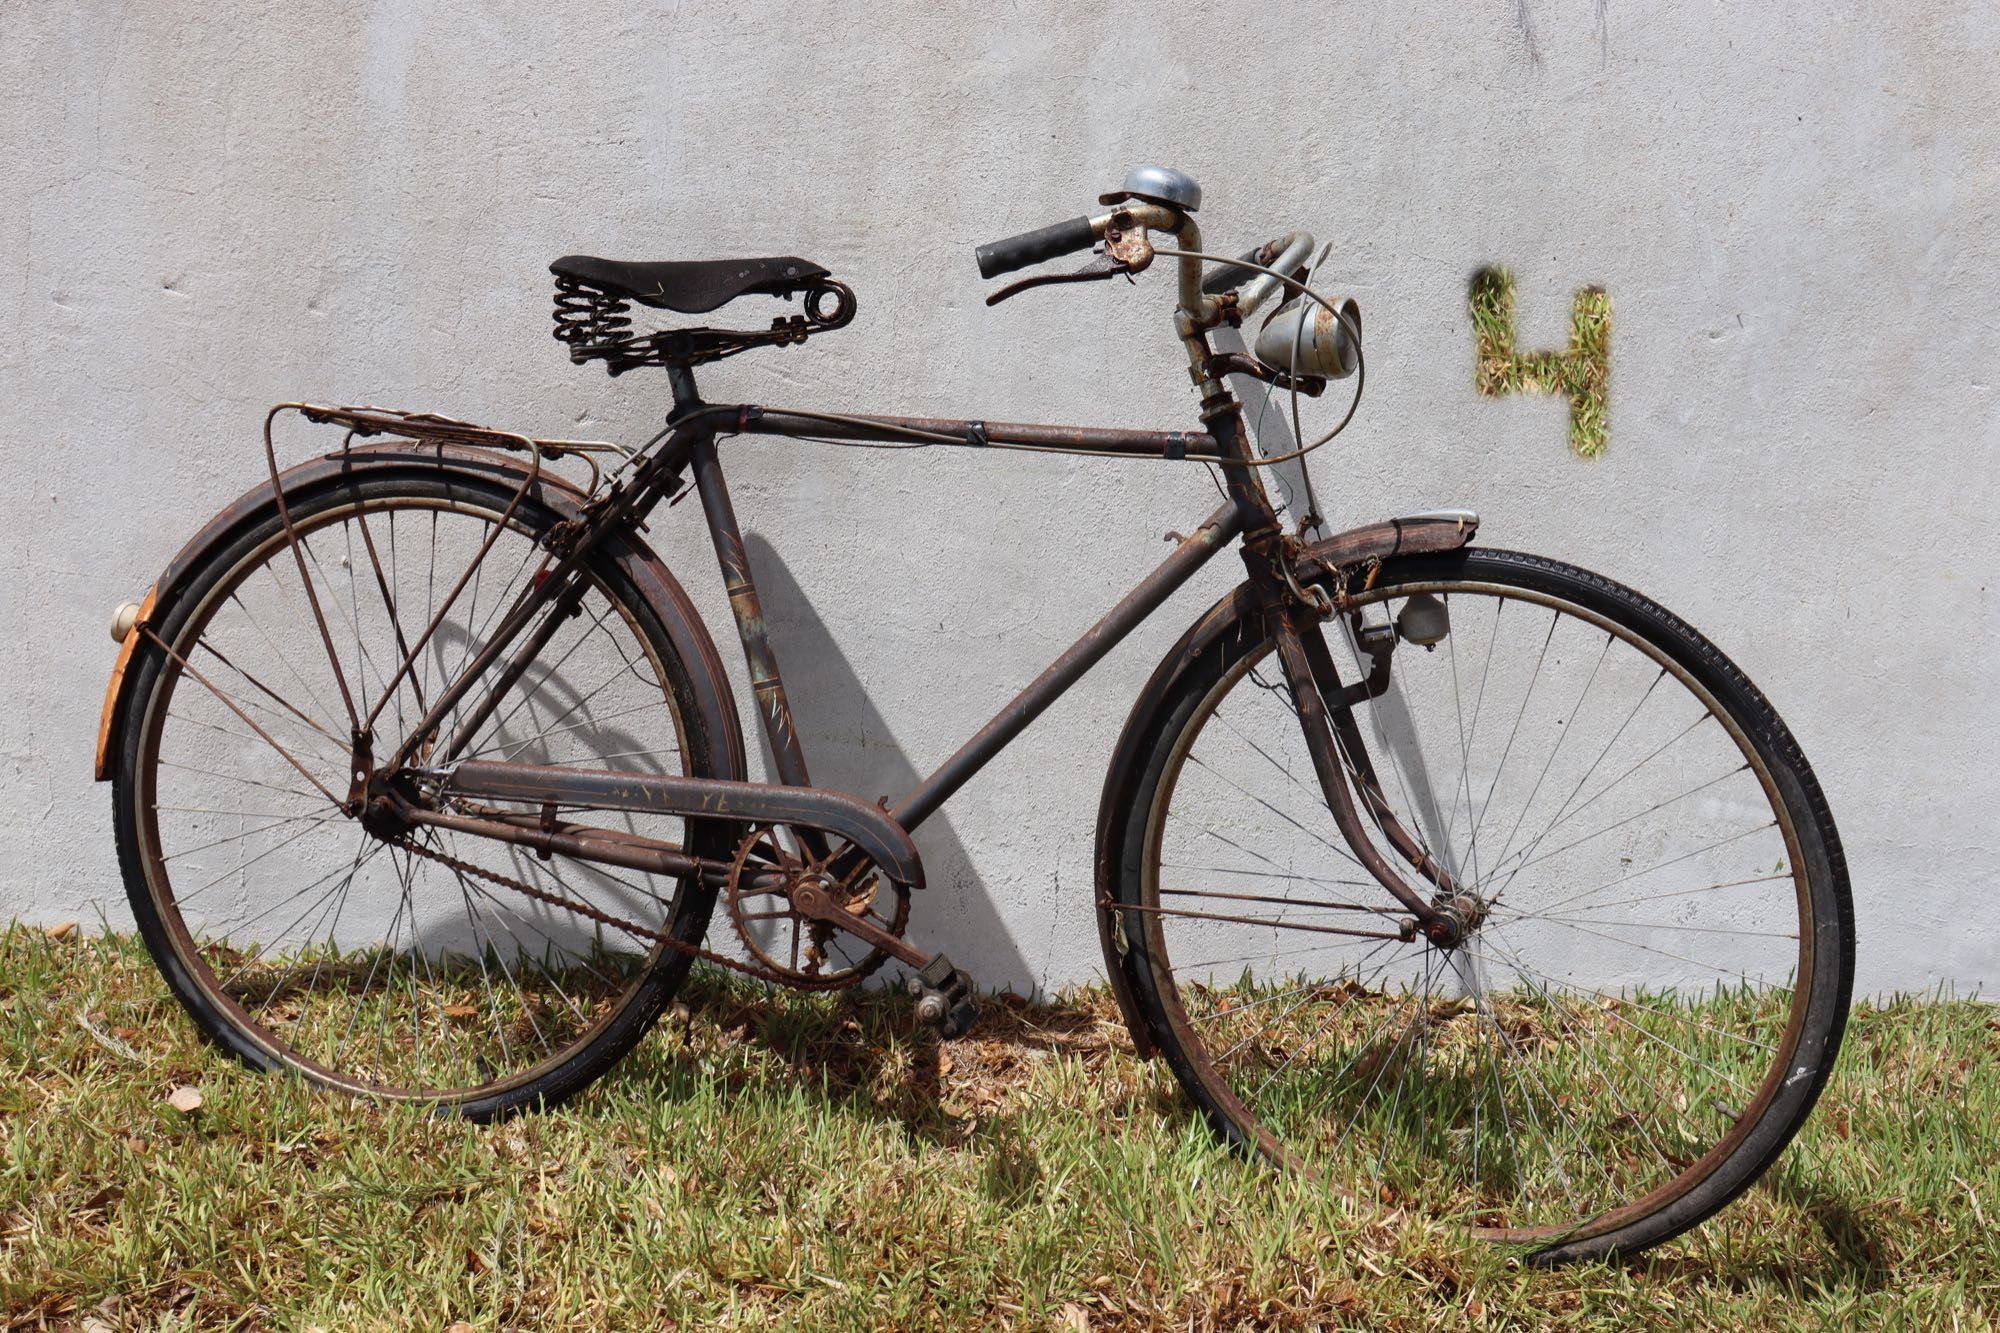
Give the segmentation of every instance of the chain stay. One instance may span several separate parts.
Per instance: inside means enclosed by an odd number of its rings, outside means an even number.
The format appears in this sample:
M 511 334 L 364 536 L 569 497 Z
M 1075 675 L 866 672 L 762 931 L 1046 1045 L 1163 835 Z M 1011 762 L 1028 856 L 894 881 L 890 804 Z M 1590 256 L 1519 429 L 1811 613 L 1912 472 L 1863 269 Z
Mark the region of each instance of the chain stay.
M 460 873 L 471 875 L 545 903 L 665 946 L 694 958 L 749 976 L 770 979 L 763 969 L 616 916 L 589 905 L 542 889 L 436 850 L 418 845 L 407 838 L 398 838 L 392 844 L 421 857 L 440 863 Z

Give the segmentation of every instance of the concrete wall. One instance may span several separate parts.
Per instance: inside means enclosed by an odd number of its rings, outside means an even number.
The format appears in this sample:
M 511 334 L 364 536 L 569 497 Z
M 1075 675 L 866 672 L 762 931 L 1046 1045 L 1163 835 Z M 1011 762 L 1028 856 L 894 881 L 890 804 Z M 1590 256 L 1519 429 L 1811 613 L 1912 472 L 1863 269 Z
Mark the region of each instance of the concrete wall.
M 1991 114 L 2000 17 L 1984 6 L 1518 4 L 1023 6 L 380 4 L 274 8 L 85 2 L 0 5 L 0 441 L 8 519 L 0 528 L 0 916 L 127 920 L 109 832 L 108 791 L 87 781 L 114 604 L 140 592 L 201 518 L 256 478 L 260 412 L 279 398 L 400 403 L 546 432 L 642 438 L 664 407 L 660 383 L 572 368 L 548 338 L 546 261 L 571 250 L 640 258 L 800 252 L 829 266 L 861 295 L 856 326 L 804 349 L 757 353 L 708 376 L 713 397 L 1110 424 L 1191 425 L 1192 398 L 1165 324 L 1164 280 L 982 307 L 973 244 L 1076 213 L 1139 160 L 1177 164 L 1205 185 L 1204 228 L 1220 249 L 1302 225 L 1337 243 L 1335 269 L 1368 311 L 1370 382 L 1360 417 L 1318 469 L 1336 525 L 1455 502 L 1480 509 L 1489 542 L 1565 556 L 1653 592 L 1724 645 L 1775 700 L 1818 767 L 1849 847 L 1859 908 L 1863 990 L 2000 981 L 2000 840 L 1989 759 L 2000 739 L 2000 616 L 1995 615 L 2000 119 Z M 929 769 L 1162 554 L 1161 534 L 1206 512 L 1211 482 L 1192 466 L 757 445 L 735 450 L 732 475 L 820 777 L 874 793 Z M 1088 859 L 1098 778 L 1129 699 L 1164 646 L 1230 576 L 1218 565 L 1041 722 L 920 837 L 935 880 L 914 931 L 976 961 L 983 981 L 1059 982 L 1095 973 Z M 1482 262 L 1514 267 L 1526 347 L 1559 342 L 1574 287 L 1602 282 L 1615 301 L 1610 449 L 1591 463 L 1568 454 L 1560 403 L 1475 395 L 1466 281 Z M 697 521 L 677 510 L 658 540 L 719 626 L 726 616 Z

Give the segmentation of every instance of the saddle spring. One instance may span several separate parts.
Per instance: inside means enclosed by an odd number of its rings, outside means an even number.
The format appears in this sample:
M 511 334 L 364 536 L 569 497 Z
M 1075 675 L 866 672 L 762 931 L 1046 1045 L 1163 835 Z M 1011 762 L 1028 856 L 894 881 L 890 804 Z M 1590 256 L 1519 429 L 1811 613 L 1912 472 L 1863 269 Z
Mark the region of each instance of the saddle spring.
M 852 291 L 844 284 L 826 277 L 804 287 L 804 313 L 776 318 L 766 330 L 736 330 L 698 327 L 639 334 L 633 330 L 630 301 L 569 276 L 556 275 L 552 335 L 570 348 L 570 359 L 577 365 L 600 359 L 613 377 L 640 366 L 695 365 L 722 359 L 761 346 L 802 344 L 811 333 L 843 327 L 853 319 L 856 306 Z
M 553 312 L 553 338 L 568 345 L 572 362 L 582 364 L 591 359 L 592 350 L 630 338 L 632 324 L 629 302 L 567 276 L 557 276 Z

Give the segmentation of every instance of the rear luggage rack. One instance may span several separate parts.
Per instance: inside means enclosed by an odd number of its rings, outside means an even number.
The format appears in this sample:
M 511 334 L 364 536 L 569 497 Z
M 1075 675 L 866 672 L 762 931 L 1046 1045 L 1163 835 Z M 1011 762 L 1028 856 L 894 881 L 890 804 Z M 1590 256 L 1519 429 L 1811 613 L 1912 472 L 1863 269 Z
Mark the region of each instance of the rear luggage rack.
M 604 473 L 594 455 L 611 455 L 622 461 L 631 457 L 631 449 L 606 441 L 542 438 L 472 423 L 434 413 L 379 407 L 285 403 L 273 408 L 272 416 L 287 410 L 295 411 L 308 422 L 344 428 L 348 433 L 343 449 L 357 437 L 387 436 L 431 444 L 490 448 L 530 454 L 534 459 L 534 473 L 538 474 L 542 463 L 580 456 L 590 469 L 590 481 L 585 490 L 594 494 Z

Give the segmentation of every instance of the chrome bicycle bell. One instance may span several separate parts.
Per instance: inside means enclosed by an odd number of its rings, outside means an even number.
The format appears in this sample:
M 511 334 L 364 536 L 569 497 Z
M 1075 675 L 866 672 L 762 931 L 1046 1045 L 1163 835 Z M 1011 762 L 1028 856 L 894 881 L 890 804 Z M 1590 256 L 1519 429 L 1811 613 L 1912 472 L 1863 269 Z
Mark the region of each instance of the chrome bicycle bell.
M 1359 308 L 1352 297 L 1335 303 L 1344 320 L 1316 301 L 1300 296 L 1288 301 L 1267 317 L 1254 342 L 1254 354 L 1261 363 L 1280 374 L 1297 374 L 1328 379 L 1341 379 L 1353 373 L 1358 363 Z
M 1109 205 L 1122 203 L 1132 199 L 1173 207 L 1188 213 L 1198 211 L 1201 201 L 1201 189 L 1191 176 L 1173 169 L 1155 166 L 1139 166 L 1129 172 L 1120 190 L 1100 195 L 1100 204 Z

